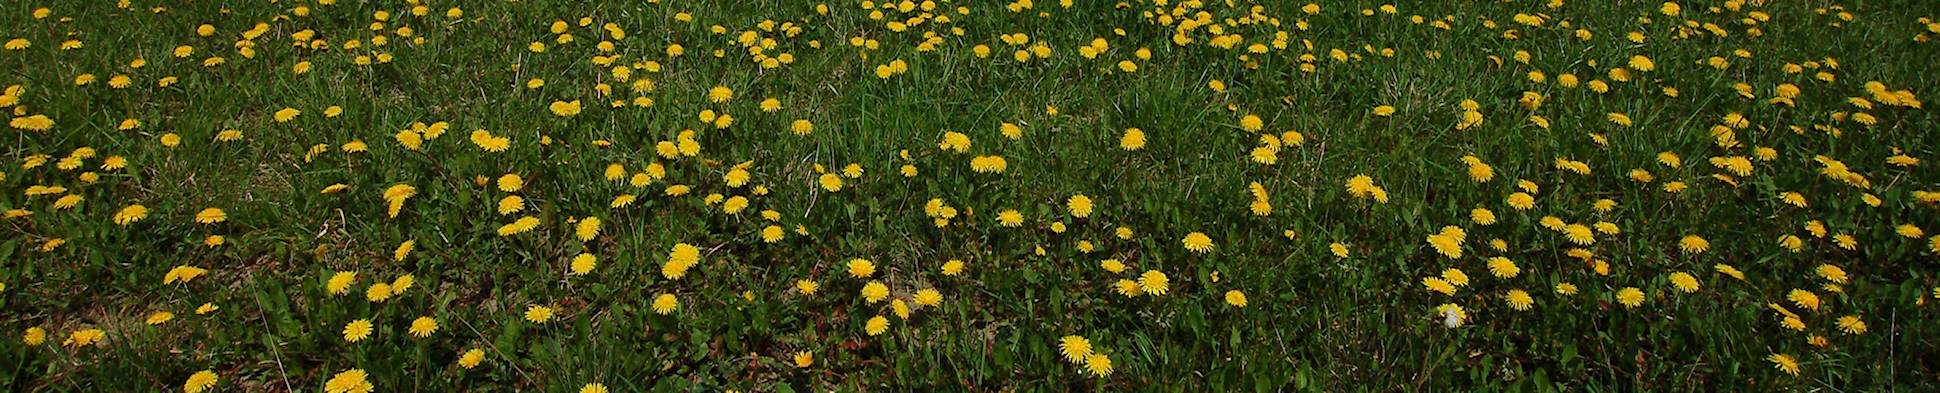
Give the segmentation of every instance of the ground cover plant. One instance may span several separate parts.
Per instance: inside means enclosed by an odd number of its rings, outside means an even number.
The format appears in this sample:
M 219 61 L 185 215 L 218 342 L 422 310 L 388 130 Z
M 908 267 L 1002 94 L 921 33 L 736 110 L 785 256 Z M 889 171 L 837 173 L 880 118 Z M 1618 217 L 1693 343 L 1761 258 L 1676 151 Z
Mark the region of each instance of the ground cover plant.
M 1940 123 L 1921 100 L 1935 89 L 1939 8 L 1922 1 L 1074 1 L 679 1 L 425 0 L 97 1 L 0 1 L 0 259 L 0 383 L 15 391 L 1400 391 L 1914 391 L 1940 389 L 1940 215 L 1940 176 L 1931 171 Z

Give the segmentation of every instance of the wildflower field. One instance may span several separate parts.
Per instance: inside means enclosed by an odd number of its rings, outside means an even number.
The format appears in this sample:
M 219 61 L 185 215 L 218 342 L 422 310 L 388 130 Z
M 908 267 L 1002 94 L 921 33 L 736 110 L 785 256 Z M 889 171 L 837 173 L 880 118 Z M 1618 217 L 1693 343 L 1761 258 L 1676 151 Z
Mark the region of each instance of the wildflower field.
M 424 0 L 93 1 L 0 1 L 0 259 L 0 384 L 10 391 L 545 391 L 590 393 L 620 391 L 1934 391 L 1940 383 L 1940 175 L 1929 169 L 1940 150 L 1940 120 L 1921 100 L 1940 86 L 1940 8 L 1930 1 L 1616 0 L 1343 1 L 1161 0 L 686 1 Z

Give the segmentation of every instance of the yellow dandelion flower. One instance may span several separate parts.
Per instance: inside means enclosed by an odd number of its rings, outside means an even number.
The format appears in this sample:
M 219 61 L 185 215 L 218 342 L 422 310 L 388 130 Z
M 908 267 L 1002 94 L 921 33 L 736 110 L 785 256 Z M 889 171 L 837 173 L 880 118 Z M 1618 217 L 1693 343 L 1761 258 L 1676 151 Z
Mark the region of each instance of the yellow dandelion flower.
M 362 341 L 370 337 L 374 330 L 372 322 L 367 319 L 359 319 L 346 324 L 342 332 L 345 341 L 354 343 Z
M 1840 330 L 1846 334 L 1855 335 L 1864 334 L 1867 330 L 1867 324 L 1856 315 L 1846 315 L 1837 319 L 1836 323 Z
M 1142 149 L 1146 146 L 1147 138 L 1145 132 L 1138 128 L 1127 128 L 1120 137 L 1120 148 L 1127 151 L 1137 151 Z
M 1138 282 L 1141 292 L 1157 296 L 1164 296 L 1169 290 L 1169 279 L 1164 273 L 1154 270 L 1148 270 L 1139 276 Z
M 1192 232 L 1183 237 L 1182 242 L 1187 250 L 1199 253 L 1206 253 L 1212 251 L 1215 246 L 1210 237 L 1201 232 Z
M 847 270 L 851 277 L 858 278 L 867 278 L 873 275 L 876 269 L 872 261 L 859 258 L 850 259 L 846 264 Z
M 1094 353 L 1085 358 L 1085 367 L 1086 371 L 1096 376 L 1102 377 L 1109 376 L 1114 370 L 1111 359 L 1106 354 Z
M 582 253 L 575 256 L 570 263 L 570 274 L 577 276 L 588 274 L 597 266 L 597 257 L 589 253 Z
M 1238 124 L 1241 129 L 1251 132 L 1257 132 L 1264 128 L 1264 122 L 1258 115 L 1248 114 L 1241 118 Z
M 1645 298 L 1644 294 L 1640 289 L 1633 287 L 1626 287 L 1619 290 L 1615 295 L 1616 300 L 1627 308 L 1635 308 L 1642 304 Z
M 118 225 L 126 226 L 140 221 L 148 216 L 148 209 L 142 205 L 137 204 L 124 207 L 115 214 L 112 221 Z
M 554 315 L 554 311 L 551 307 L 539 305 L 529 305 L 523 315 L 525 320 L 533 323 L 542 324 L 546 323 L 553 319 Z
M 1520 274 L 1521 270 L 1512 260 L 1504 257 L 1493 257 L 1488 259 L 1487 266 L 1491 274 L 1499 278 L 1515 278 Z
M 669 315 L 678 308 L 679 304 L 678 298 L 671 294 L 660 294 L 654 298 L 651 307 L 656 314 L 663 315 Z
M 1092 354 L 1092 347 L 1090 341 L 1084 337 L 1075 335 L 1066 335 L 1060 339 L 1059 346 L 1059 350 L 1066 360 L 1074 364 L 1083 363 L 1088 356 Z
M 1686 235 L 1679 240 L 1678 245 L 1680 250 L 1688 254 L 1700 254 L 1706 252 L 1710 247 L 1710 243 L 1702 237 L 1695 235 Z
M 346 272 L 338 272 L 332 275 L 326 284 L 327 291 L 333 295 L 342 295 L 348 292 L 349 287 L 356 282 L 357 273 L 348 271 Z
M 328 393 L 370 393 L 374 391 L 375 387 L 368 379 L 367 373 L 361 369 L 352 369 L 337 374 L 330 379 L 325 384 L 325 391 Z
M 889 321 L 883 315 L 878 315 L 869 319 L 865 324 L 865 333 L 871 336 L 876 336 L 886 332 L 889 326 Z
M 473 348 L 463 353 L 458 360 L 458 365 L 465 369 L 471 369 L 481 364 L 485 358 L 485 354 L 481 349 Z
M 583 242 L 589 241 L 599 234 L 601 227 L 601 220 L 597 217 L 588 217 L 581 220 L 576 224 L 575 231 L 575 238 Z
M 1787 293 L 1787 300 L 1791 301 L 1796 305 L 1811 311 L 1817 311 L 1820 306 L 1820 299 L 1815 293 L 1800 289 L 1793 289 Z
M 1534 300 L 1532 296 L 1522 289 L 1513 289 L 1506 292 L 1503 296 L 1504 301 L 1513 309 L 1519 311 L 1527 311 L 1533 306 Z
M 889 288 L 884 284 L 879 281 L 872 281 L 864 285 L 860 293 L 866 302 L 872 304 L 877 303 L 885 299 L 889 296 L 890 292 Z
M 145 321 L 146 324 L 152 326 L 166 323 L 174 319 L 175 314 L 167 311 L 155 311 L 149 315 Z
M 212 370 L 202 370 L 191 375 L 183 384 L 183 391 L 186 393 L 201 393 L 209 391 L 214 388 L 219 381 L 218 375 Z
M 408 328 L 408 332 L 413 336 L 420 338 L 428 337 L 437 331 L 439 327 L 436 320 L 427 316 L 414 319 Z
M 1232 306 L 1235 307 L 1243 308 L 1247 306 L 1247 299 L 1243 292 L 1236 290 L 1230 290 L 1225 293 L 1224 298 L 1227 303 Z
M 1774 367 L 1780 371 L 1795 377 L 1799 375 L 1800 371 L 1800 366 L 1796 359 L 1790 355 L 1786 354 L 1771 354 L 1766 359 L 1774 364 Z
M 1687 272 L 1673 272 L 1669 277 L 1669 281 L 1679 290 L 1685 293 L 1694 293 L 1700 290 L 1700 283 L 1694 276 Z

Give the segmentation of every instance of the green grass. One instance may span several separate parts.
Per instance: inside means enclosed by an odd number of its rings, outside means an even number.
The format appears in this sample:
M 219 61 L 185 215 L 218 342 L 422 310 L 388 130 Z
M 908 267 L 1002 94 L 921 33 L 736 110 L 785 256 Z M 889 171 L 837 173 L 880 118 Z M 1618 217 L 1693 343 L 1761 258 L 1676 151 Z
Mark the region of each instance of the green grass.
M 593 382 L 617 391 L 1234 391 L 1925 390 L 1938 386 L 1935 245 L 1934 164 L 1892 165 L 1889 156 L 1934 160 L 1939 122 L 1930 108 L 1890 104 L 1864 87 L 1874 81 L 1927 98 L 1935 89 L 1932 10 L 1888 2 L 1703 2 L 1665 16 L 1661 2 L 1429 2 L 1384 12 L 1377 1 L 1329 2 L 1310 14 L 1301 2 L 1043 2 L 1017 12 L 997 2 L 914 4 L 875 20 L 861 3 L 751 2 L 578 3 L 535 0 L 413 4 L 348 0 L 245 5 L 0 2 L 0 38 L 30 45 L 0 50 L 0 86 L 15 86 L 0 149 L 0 234 L 0 327 L 0 384 L 22 391 L 177 391 L 199 370 L 216 374 L 218 391 L 317 391 L 345 370 L 365 370 L 377 391 L 577 391 Z M 934 288 L 943 299 L 904 318 L 859 294 L 877 280 L 900 302 Z M 1075 334 L 1111 360 L 1113 373 L 1097 376 L 1060 355 L 1059 339 Z M 1123 296 L 1115 286 L 1151 270 L 1170 277 L 1166 295 Z M 776 42 L 764 55 L 791 54 L 793 63 L 764 69 L 737 38 L 746 31 Z M 677 281 L 661 273 L 677 243 L 700 248 L 701 260 Z M 1540 222 L 1616 226 L 1584 246 Z M 1221 49 L 1210 26 L 1194 26 L 1180 46 L 1175 9 L 1245 40 Z M 1302 134 L 1265 165 L 1250 156 L 1265 135 Z M 604 177 L 610 163 L 633 175 L 660 164 L 666 176 L 640 187 Z M 416 284 L 382 302 L 367 299 L 370 286 L 409 274 Z M 396 134 L 439 121 L 446 133 L 409 150 Z M 1348 179 L 1366 174 L 1390 197 L 1385 203 L 1352 195 Z M 1453 226 L 1466 233 L 1452 259 L 1425 240 Z M 1825 175 L 1817 155 L 1841 162 L 1868 182 L 1859 186 Z M 488 152 L 468 139 L 476 129 L 511 139 L 507 152 Z M 418 191 L 390 218 L 383 191 L 401 183 Z M 1446 295 L 1424 286 L 1458 268 L 1471 282 Z M 853 164 L 863 171 L 830 193 L 817 180 Z M 691 129 L 699 155 L 658 154 Z M 1518 211 L 1505 202 L 1527 180 L 1536 206 Z M 500 236 L 500 227 L 528 215 L 541 223 L 529 232 Z M 162 282 L 179 265 L 208 270 L 186 284 Z M 1271 215 L 1251 212 L 1253 182 L 1270 194 Z M 1190 252 L 1181 241 L 1195 231 L 1213 239 L 1211 252 Z M 1002 173 L 976 173 L 971 158 L 1003 156 Z M 1493 180 L 1473 181 L 1463 156 L 1491 165 Z M 603 222 L 596 237 L 577 239 L 574 225 L 589 216 Z M 1096 203 L 1089 217 L 1075 217 L 1066 201 L 1081 194 Z M 939 149 L 947 131 L 969 136 L 967 152 Z M 1534 297 L 1530 310 L 1514 310 L 1503 297 L 1518 288 Z M 349 343 L 345 325 L 368 319 L 376 332 Z M 943 226 L 925 211 L 933 199 L 957 211 Z M 1466 309 L 1462 327 L 1444 327 L 1443 304 Z M 144 219 L 119 225 L 114 218 L 131 204 L 149 209 Z M 1802 364 L 1797 376 L 1780 371 L 1768 357 L 1783 354 Z M 1119 147 L 1126 128 L 1146 133 L 1142 150 Z M 1512 259 L 1519 276 L 1491 275 L 1493 257 Z M 713 197 L 747 197 L 747 210 L 729 214 Z M 1463 128 L 1463 100 L 1473 100 L 1484 122 Z M 873 277 L 850 277 L 848 260 L 874 261 Z M 63 344 L 88 328 L 106 334 L 100 344 Z M 326 284 L 338 272 L 358 273 L 341 296 Z M 599 259 L 588 275 L 569 274 L 579 253 Z M 674 294 L 679 308 L 663 316 L 652 307 L 658 295 Z M 1613 80 L 1635 55 L 1656 67 Z M 699 120 L 704 109 L 735 117 L 726 129 Z M 1622 306 L 1616 294 L 1629 287 L 1645 294 L 1638 307 Z M 522 317 L 535 304 L 557 311 L 546 324 Z M 420 316 L 438 323 L 423 339 L 406 330 Z M 97 151 L 71 169 L 58 163 L 83 146 Z M 1770 102 L 1788 82 L 1800 90 L 1790 106 Z M 743 162 L 751 181 L 735 188 L 724 177 Z M 1012 53 L 1043 44 L 1051 54 L 1016 62 Z M 1749 176 L 1710 162 L 1748 157 Z M 577 99 L 583 110 L 560 117 L 548 105 Z M 1773 304 L 1797 314 L 1805 329 L 1788 329 Z M 501 198 L 523 197 L 524 211 L 499 214 Z M 1798 290 L 1818 296 L 1816 312 L 1787 297 Z M 515 193 L 492 184 L 507 173 L 525 181 Z M 1671 282 L 1682 271 L 1701 284 L 1688 294 Z M 908 69 L 883 79 L 875 69 L 897 59 Z M 1680 250 L 1687 235 L 1708 240 L 1708 250 Z M 1079 53 L 1096 38 L 1110 45 L 1093 59 Z M 204 208 L 221 208 L 225 221 L 197 223 Z M 23 128 L 34 114 L 53 120 L 48 131 Z M 1587 175 L 1560 169 L 1559 158 L 1588 164 Z M 866 334 L 873 316 L 891 321 L 882 335 Z M 734 91 L 726 103 L 706 99 L 717 85 Z M 789 132 L 796 119 L 814 122 L 812 135 Z M 460 367 L 462 353 L 485 353 L 477 367 Z M 1495 213 L 1493 225 L 1470 219 L 1476 207 Z M 1017 228 L 999 224 L 1008 209 L 1025 218 Z M 1717 143 L 1716 126 L 1731 130 L 1736 146 Z M 293 43 L 306 30 L 328 49 Z M 64 186 L 65 192 L 29 196 L 33 186 Z M 1863 332 L 1842 331 L 1845 316 L 1865 322 Z M 1529 91 L 1545 99 L 1534 109 L 1517 103 Z M 1021 125 L 1021 139 L 1001 135 L 1002 123 Z M 1099 267 L 1108 258 L 1129 265 L 1121 274 Z M 1264 130 L 1243 129 L 1245 115 L 1259 116 Z M 820 284 L 813 296 L 796 289 L 798 279 Z M 1837 288 L 1821 264 L 1846 272 Z M 949 260 L 965 262 L 960 275 L 942 273 Z M 1245 307 L 1227 304 L 1229 290 L 1245 294 Z M 925 20 L 898 33 L 889 21 Z M 607 104 L 650 97 L 651 107 Z M 564 22 L 569 44 L 548 28 Z

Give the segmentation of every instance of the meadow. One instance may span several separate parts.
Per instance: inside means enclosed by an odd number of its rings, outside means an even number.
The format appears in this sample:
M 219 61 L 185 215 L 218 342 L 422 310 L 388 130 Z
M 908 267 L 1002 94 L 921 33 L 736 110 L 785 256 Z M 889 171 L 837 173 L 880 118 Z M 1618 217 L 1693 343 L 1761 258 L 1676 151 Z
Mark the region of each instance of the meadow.
M 545 391 L 590 393 L 648 391 L 1940 391 L 1940 231 L 1940 173 L 1927 170 L 1940 146 L 1940 118 L 1922 104 L 1940 85 L 1940 9 L 1925 1 L 1613 0 L 1323 1 L 1179 0 L 681 1 L 447 0 L 90 1 L 0 0 L 0 323 L 0 385 L 11 391 Z

